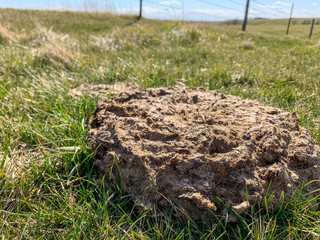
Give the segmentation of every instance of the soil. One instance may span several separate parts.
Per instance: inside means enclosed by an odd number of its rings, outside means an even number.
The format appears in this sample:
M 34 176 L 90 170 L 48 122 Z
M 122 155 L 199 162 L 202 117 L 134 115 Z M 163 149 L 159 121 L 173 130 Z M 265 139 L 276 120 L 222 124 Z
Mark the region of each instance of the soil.
M 166 209 L 173 204 L 185 213 L 195 218 L 210 219 L 212 215 L 209 210 L 223 215 L 226 205 L 240 214 L 255 204 L 264 205 L 264 196 L 274 194 L 269 207 L 273 207 L 284 193 L 284 201 L 293 197 L 294 193 L 310 181 L 320 179 L 320 149 L 307 130 L 300 126 L 297 114 L 266 106 L 260 103 L 203 89 L 189 89 L 182 87 L 173 87 L 125 92 L 113 99 L 100 102 L 91 121 L 90 142 L 92 150 L 98 149 L 95 155 L 95 164 L 106 177 L 115 183 L 121 179 L 120 183 L 127 192 L 135 195 L 137 204 L 151 210 L 156 202 L 159 208 Z M 320 182 L 314 182 L 303 190 L 307 192 L 320 188 Z M 221 204 L 220 199 L 225 205 Z

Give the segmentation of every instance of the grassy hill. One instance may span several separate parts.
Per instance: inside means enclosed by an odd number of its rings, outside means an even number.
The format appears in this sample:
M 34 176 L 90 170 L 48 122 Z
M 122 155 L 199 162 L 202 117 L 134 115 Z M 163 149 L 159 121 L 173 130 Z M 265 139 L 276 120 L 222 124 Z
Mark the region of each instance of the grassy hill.
M 134 16 L 117 16 L 99 13 L 86 13 L 1 9 L 0 14 L 0 158 L 0 236 L 4 239 L 216 239 L 318 239 L 320 232 L 320 215 L 319 210 L 320 196 L 311 203 L 298 193 L 290 204 L 274 209 L 250 210 L 239 223 L 232 224 L 218 217 L 216 221 L 210 224 L 196 222 L 191 219 L 185 224 L 169 214 L 155 217 L 145 212 L 140 213 L 134 205 L 132 198 L 119 189 L 112 189 L 96 183 L 93 178 L 98 174 L 87 148 L 86 138 L 89 118 L 95 109 L 98 98 L 88 94 L 78 99 L 69 94 L 70 90 L 84 83 L 109 83 L 119 81 L 133 83 L 142 88 L 166 86 L 181 84 L 190 87 L 202 87 L 255 100 L 290 111 L 296 111 L 301 118 L 301 125 L 309 129 L 316 140 L 320 144 L 320 99 L 319 95 L 320 81 L 320 34 L 316 24 L 313 38 L 308 40 L 310 25 L 304 25 L 300 19 L 293 25 L 289 36 L 285 36 L 286 20 L 254 20 L 249 22 L 247 33 L 241 32 L 240 25 L 188 23 L 145 20 L 136 22 Z

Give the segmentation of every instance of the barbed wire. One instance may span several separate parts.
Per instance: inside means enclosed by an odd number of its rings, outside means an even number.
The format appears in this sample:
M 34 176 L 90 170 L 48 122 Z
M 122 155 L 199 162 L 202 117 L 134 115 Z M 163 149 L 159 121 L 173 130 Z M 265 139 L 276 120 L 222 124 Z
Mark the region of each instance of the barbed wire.
M 235 11 L 242 12 L 242 11 L 234 9 L 232 9 L 232 8 L 217 4 L 203 0 L 198 0 L 196 1 L 200 2 L 210 5 L 218 7 L 229 10 Z
M 237 2 L 233 0 L 228 0 L 228 1 L 240 6 L 245 6 L 241 3 Z
M 208 12 L 200 11 L 196 11 L 192 9 L 185 9 L 184 7 L 180 7 L 169 5 L 161 4 L 161 2 L 156 0 L 143 0 L 144 3 L 152 5 L 166 9 L 171 9 L 176 16 L 176 10 L 183 18 L 183 15 L 192 13 L 206 16 L 211 18 L 220 19 L 224 18 L 220 17 L 215 13 L 210 13 L 208 8 Z M 258 0 L 252 0 L 249 9 L 249 16 L 256 17 L 270 16 L 270 11 L 271 11 L 280 16 L 283 16 L 283 14 L 288 14 L 288 13 L 264 4 Z M 224 4 L 216 3 L 218 1 L 210 0 L 196 0 L 197 2 L 205 4 L 211 6 L 215 7 L 215 10 L 217 10 L 216 8 L 229 10 L 240 13 L 244 13 L 245 8 L 245 4 L 238 1 L 240 0 L 227 0 L 228 4 Z M 239 7 L 233 9 L 232 5 L 242 6 L 244 10 L 239 10 Z M 266 11 L 262 10 L 258 8 L 264 8 L 268 10 Z
M 152 1 L 153 0 L 144 0 L 144 2 L 150 4 L 165 8 L 173 9 L 182 11 L 181 12 L 181 14 L 191 14 L 191 13 L 203 15 L 213 18 L 222 20 L 224 18 L 217 16 L 218 15 L 202 12 L 200 14 L 200 12 L 193 10 L 189 10 L 176 7 L 172 6 L 166 6 L 160 3 Z M 244 11 L 233 9 L 232 8 L 217 4 L 203 0 L 197 0 L 197 1 L 210 5 L 217 7 L 243 13 L 242 12 Z M 236 3 L 242 6 L 241 4 L 236 2 L 233 0 L 228 0 L 228 1 Z

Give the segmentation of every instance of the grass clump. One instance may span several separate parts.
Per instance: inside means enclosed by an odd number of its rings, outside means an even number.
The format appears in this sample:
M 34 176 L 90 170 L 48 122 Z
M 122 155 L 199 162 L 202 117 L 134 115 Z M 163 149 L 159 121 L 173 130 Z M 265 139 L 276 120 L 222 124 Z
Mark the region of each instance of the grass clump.
M 5 239 L 281 239 L 318 239 L 320 232 L 319 194 L 309 201 L 299 192 L 287 205 L 281 205 L 276 209 L 268 209 L 267 204 L 259 210 L 252 208 L 234 224 L 218 217 L 211 223 L 200 223 L 189 219 L 186 224 L 174 215 L 174 207 L 171 214 L 157 211 L 153 214 L 144 211 L 140 212 L 134 204 L 133 197 L 122 192 L 121 188 L 115 189 L 97 183 L 95 179 L 98 175 L 86 142 L 89 119 L 95 109 L 98 98 L 90 95 L 74 98 L 69 94 L 69 90 L 85 83 L 108 83 L 118 81 L 133 82 L 143 88 L 166 86 L 180 84 L 190 87 L 199 86 L 260 101 L 270 105 L 297 112 L 301 117 L 301 124 L 310 130 L 315 139 L 320 143 L 319 80 L 319 50 L 317 40 L 306 41 L 298 34 L 288 38 L 280 35 L 272 36 L 267 32 L 285 25 L 273 21 L 256 24 L 261 30 L 261 24 L 266 24 L 266 33 L 239 33 L 239 26 L 228 25 L 194 24 L 145 20 L 132 24 L 136 19 L 132 16 L 115 16 L 107 14 L 1 9 L 0 44 L 0 197 L 0 236 Z M 254 28 L 254 24 L 247 26 Z

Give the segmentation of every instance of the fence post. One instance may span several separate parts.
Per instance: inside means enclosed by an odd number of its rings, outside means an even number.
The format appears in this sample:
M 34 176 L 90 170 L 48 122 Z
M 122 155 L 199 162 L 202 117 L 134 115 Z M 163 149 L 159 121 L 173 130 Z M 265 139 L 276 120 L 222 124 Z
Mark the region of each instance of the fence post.
M 139 21 L 142 17 L 142 0 L 140 0 L 140 10 L 138 18 Z
M 294 5 L 292 2 L 292 4 L 290 16 L 288 23 L 286 34 L 287 36 L 289 33 L 290 25 L 291 23 L 293 11 Z
M 246 6 L 245 15 L 242 27 L 242 31 L 245 31 L 246 29 L 248 14 L 249 8 L 250 0 L 247 0 Z
M 313 32 L 313 31 L 315 20 L 314 18 L 312 21 L 309 37 L 310 40 Z

